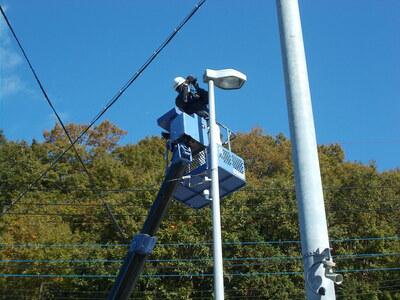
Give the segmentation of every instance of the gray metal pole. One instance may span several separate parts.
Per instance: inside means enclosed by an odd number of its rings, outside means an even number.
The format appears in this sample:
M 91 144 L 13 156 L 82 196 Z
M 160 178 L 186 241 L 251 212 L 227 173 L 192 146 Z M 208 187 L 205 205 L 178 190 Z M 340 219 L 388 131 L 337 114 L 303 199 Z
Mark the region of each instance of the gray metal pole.
M 212 208 L 213 236 L 213 246 L 214 268 L 214 291 L 216 300 L 224 300 L 223 258 L 222 253 L 222 237 L 221 232 L 220 209 L 219 183 L 218 168 L 218 159 L 216 118 L 215 109 L 214 84 L 213 80 L 209 80 L 209 110 L 210 118 L 209 122 L 210 132 L 210 143 L 211 165 L 211 179 L 212 181 L 211 186 Z
M 325 270 L 322 262 L 330 258 L 329 242 L 325 211 L 316 140 L 309 85 L 298 2 L 297 0 L 277 0 L 277 5 L 285 80 L 287 101 L 292 147 L 292 153 L 295 171 L 296 191 L 299 218 L 305 282 L 307 299 L 335 299 L 334 282 L 326 278 L 324 274 Z

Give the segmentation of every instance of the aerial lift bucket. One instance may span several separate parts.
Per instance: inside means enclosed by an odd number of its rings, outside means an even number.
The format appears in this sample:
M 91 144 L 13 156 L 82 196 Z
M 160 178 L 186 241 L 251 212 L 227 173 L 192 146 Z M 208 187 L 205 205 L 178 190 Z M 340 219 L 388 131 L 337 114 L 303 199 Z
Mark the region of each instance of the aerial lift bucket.
M 196 114 L 189 115 L 176 108 L 174 108 L 158 119 L 158 124 L 169 133 L 169 143 L 185 143 L 191 148 L 193 155 L 192 162 L 188 165 L 182 178 L 175 180 L 180 180 L 173 197 L 177 200 L 193 208 L 201 208 L 210 204 L 209 191 L 211 184 L 210 180 L 211 174 L 210 154 L 207 121 Z M 227 148 L 222 143 L 218 145 L 218 165 L 220 196 L 221 198 L 230 194 L 245 185 L 245 168 L 243 159 L 231 151 L 230 146 L 230 130 L 224 126 L 221 126 L 226 132 L 227 141 L 226 142 Z

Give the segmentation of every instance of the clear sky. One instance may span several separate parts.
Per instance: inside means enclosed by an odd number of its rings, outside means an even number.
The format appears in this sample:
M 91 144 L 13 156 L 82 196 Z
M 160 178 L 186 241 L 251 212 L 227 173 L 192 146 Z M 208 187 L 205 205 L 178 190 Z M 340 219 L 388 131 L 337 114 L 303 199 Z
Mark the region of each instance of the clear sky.
M 343 145 L 348 160 L 365 162 L 376 161 L 379 169 L 384 170 L 400 167 L 400 33 L 400 0 L 300 0 L 301 13 L 318 144 L 339 143 Z M 136 142 L 146 136 L 160 134 L 155 120 L 174 105 L 175 93 L 171 87 L 174 76 L 194 74 L 200 79 L 206 68 L 235 68 L 247 74 L 249 80 L 241 90 L 233 91 L 216 90 L 217 118 L 235 131 L 247 132 L 257 125 L 273 136 L 281 132 L 289 136 L 286 103 L 275 0 L 208 0 L 165 50 L 104 117 L 129 132 L 123 143 Z M 7 14 L 50 96 L 65 122 L 87 123 L 128 79 L 195 5 L 196 0 L 142 1 L 91 1 L 87 0 L 43 1 L 1 0 Z M 1 64 L 0 125 L 9 139 L 40 139 L 42 131 L 53 127 L 55 120 L 13 40 L 1 19 L 0 38 Z

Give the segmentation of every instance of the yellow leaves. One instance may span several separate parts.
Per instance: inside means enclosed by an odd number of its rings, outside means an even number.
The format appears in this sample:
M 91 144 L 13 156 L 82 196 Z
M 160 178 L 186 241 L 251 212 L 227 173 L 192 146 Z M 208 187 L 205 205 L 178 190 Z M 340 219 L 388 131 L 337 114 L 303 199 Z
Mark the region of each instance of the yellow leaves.
M 147 138 L 136 144 L 117 147 L 119 137 L 125 133 L 107 121 L 92 130 L 97 131 L 90 139 L 86 136 L 77 150 L 87 154 L 87 164 L 93 175 L 97 192 L 90 189 L 87 177 L 79 166 L 72 167 L 73 152 L 42 180 L 38 190 L 31 191 L 11 212 L 23 214 L 8 215 L 0 220 L 0 243 L 17 246 L 3 247 L 0 252 L 1 259 L 32 259 L 38 262 L 9 266 L 7 272 L 34 274 L 115 274 L 119 267 L 118 263 L 82 263 L 77 260 L 120 260 L 126 252 L 127 247 L 88 247 L 89 244 L 120 244 L 126 242 L 120 240 L 101 203 L 107 201 L 121 226 L 129 235 L 139 232 L 157 192 L 157 187 L 164 175 L 164 141 L 157 137 Z M 232 258 L 287 256 L 293 257 L 300 254 L 298 244 L 279 244 L 239 245 L 243 241 L 298 240 L 299 236 L 290 153 L 291 149 L 290 141 L 282 135 L 274 137 L 263 133 L 261 129 L 255 129 L 249 134 L 240 134 L 232 143 L 233 151 L 245 159 L 248 187 L 221 200 L 221 210 L 224 241 L 234 241 L 238 244 L 224 245 L 224 256 Z M 320 146 L 321 164 L 325 185 L 338 188 L 324 191 L 331 238 L 395 236 L 399 227 L 398 201 L 400 193 L 400 171 L 380 173 L 370 166 L 345 162 L 343 151 L 339 145 Z M 161 264 L 157 262 L 152 266 L 164 268 L 147 268 L 146 272 L 160 273 L 195 274 L 212 272 L 210 260 L 200 261 L 211 256 L 209 242 L 212 238 L 210 209 L 192 210 L 174 201 L 157 234 L 158 244 L 151 259 L 200 259 L 193 261 L 186 261 Z M 0 146 L 0 174 L 8 190 L 17 193 L 21 185 L 33 176 L 26 170 L 36 165 L 47 167 L 49 150 L 57 154 L 57 147 L 68 143 L 58 124 L 52 131 L 45 133 L 45 143 L 35 143 L 35 157 L 29 157 L 29 147 L 11 142 Z M 233 276 L 227 285 L 227 290 L 237 288 L 237 294 L 244 297 L 249 286 L 255 285 L 264 298 L 275 299 L 284 286 L 289 293 L 287 299 L 301 298 L 302 294 L 295 290 L 301 280 L 291 277 L 239 277 Z M 159 299 L 190 299 L 197 289 L 211 289 L 211 279 L 170 281 L 154 278 L 143 278 L 142 285 L 162 291 Z M 229 273 L 265 272 L 282 270 L 300 271 L 300 261 L 282 265 L 286 260 L 272 260 L 265 264 L 244 262 L 229 267 Z M 340 254 L 357 253 L 400 252 L 398 244 L 393 241 L 361 243 L 343 243 L 335 245 Z M 113 279 L 91 281 L 87 279 L 45 278 L 42 282 L 54 284 L 54 289 L 60 287 L 86 293 L 90 290 L 103 290 Z M 340 269 L 359 268 L 360 260 L 348 262 L 341 260 Z M 39 288 L 39 279 L 17 281 L 30 288 Z M 84 125 L 69 124 L 72 136 L 77 136 Z M 0 193 L 1 202 L 10 200 L 10 194 Z M 163 243 L 176 246 L 161 247 Z M 390 265 L 382 259 L 382 266 Z M 98 147 L 98 152 L 89 152 Z M 52 264 L 49 260 L 59 261 Z M 107 149 L 114 149 L 111 154 Z

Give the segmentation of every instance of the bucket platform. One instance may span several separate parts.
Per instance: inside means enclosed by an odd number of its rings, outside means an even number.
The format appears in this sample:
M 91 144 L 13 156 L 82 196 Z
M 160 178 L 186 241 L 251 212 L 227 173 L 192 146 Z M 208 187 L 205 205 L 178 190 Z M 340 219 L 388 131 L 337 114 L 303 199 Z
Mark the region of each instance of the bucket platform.
M 192 163 L 188 165 L 185 175 L 190 175 L 190 177 L 181 181 L 173 195 L 175 199 L 193 208 L 201 208 L 211 204 L 209 197 L 203 192 L 206 190 L 210 190 L 211 186 L 210 177 L 211 179 L 210 157 L 209 148 L 202 151 L 193 157 Z M 237 190 L 245 185 L 245 169 L 243 159 L 221 145 L 218 145 L 218 167 L 219 179 L 220 199 Z
M 199 209 L 211 204 L 209 193 L 205 192 L 210 190 L 211 186 L 211 172 L 210 153 L 207 121 L 196 114 L 189 115 L 176 108 L 174 108 L 158 119 L 159 126 L 166 130 L 169 135 L 169 146 L 172 150 L 174 144 L 184 143 L 186 146 L 190 147 L 193 155 L 192 161 L 186 168 L 185 172 L 176 189 L 173 195 L 175 199 L 193 208 Z M 220 132 L 224 131 L 226 137 L 223 143 L 217 144 L 218 150 L 218 169 L 219 177 L 220 199 L 244 186 L 246 182 L 245 177 L 245 167 L 243 159 L 231 151 L 230 142 L 231 131 L 225 126 L 218 124 L 220 128 Z

